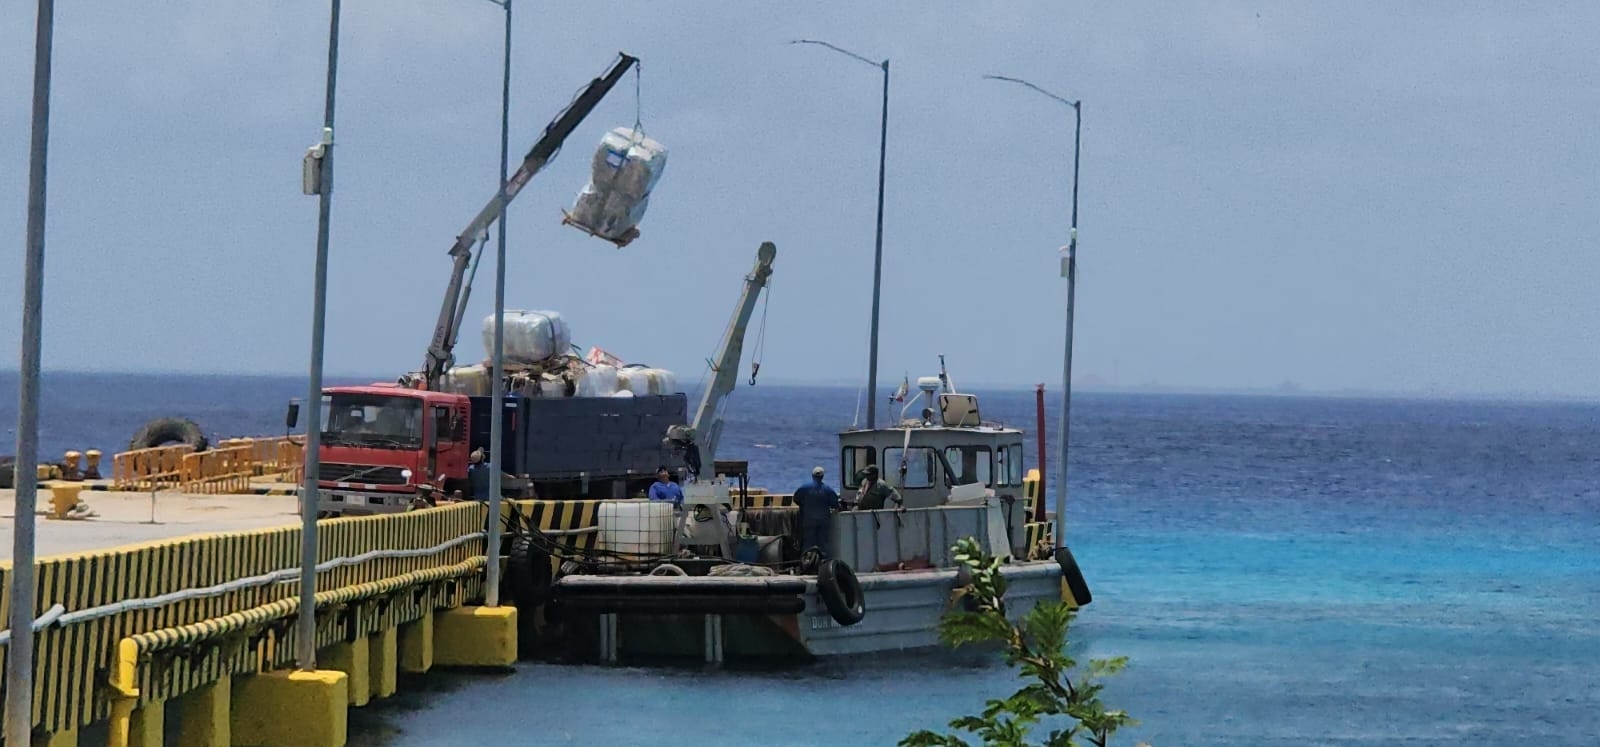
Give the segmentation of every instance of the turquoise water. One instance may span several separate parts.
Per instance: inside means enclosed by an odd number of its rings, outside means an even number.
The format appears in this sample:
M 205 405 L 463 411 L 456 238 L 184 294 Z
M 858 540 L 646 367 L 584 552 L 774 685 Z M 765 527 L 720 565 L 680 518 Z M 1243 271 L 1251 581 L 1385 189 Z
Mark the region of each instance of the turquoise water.
M 1096 595 L 1072 631 L 1072 647 L 1084 657 L 1126 655 L 1133 661 L 1104 696 L 1144 722 L 1118 743 L 1144 739 L 1161 745 L 1600 744 L 1600 405 L 1089 394 L 1075 398 L 1069 541 Z M 780 672 L 616 669 L 525 664 L 509 677 L 432 677 L 421 689 L 357 714 L 353 745 L 525 744 L 878 745 L 971 711 L 1013 685 L 1011 675 L 984 658 L 917 655 L 817 664 Z M 270 433 L 281 426 L 281 402 L 303 392 L 295 380 L 146 378 L 117 381 L 79 375 L 47 383 L 45 448 L 116 448 L 148 416 L 189 413 L 220 434 Z M 738 392 L 720 456 L 751 459 L 756 483 L 782 489 L 800 482 L 813 464 L 837 465 L 832 431 L 849 423 L 854 391 L 761 387 Z M 1032 428 L 1032 393 L 984 395 L 985 416 Z M 14 423 L 14 380 L 0 375 L 0 423 Z

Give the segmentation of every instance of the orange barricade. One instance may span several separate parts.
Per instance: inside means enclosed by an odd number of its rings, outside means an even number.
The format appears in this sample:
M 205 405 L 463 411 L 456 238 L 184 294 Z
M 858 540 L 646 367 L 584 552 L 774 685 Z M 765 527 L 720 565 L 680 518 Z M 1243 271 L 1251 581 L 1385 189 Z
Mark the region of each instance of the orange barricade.
M 113 486 L 120 490 L 153 490 L 165 485 L 175 485 L 182 480 L 185 456 L 192 454 L 193 448 L 188 445 L 177 445 L 142 449 L 118 453 L 113 456 Z
M 250 480 L 254 473 L 254 447 L 250 445 L 220 447 L 203 452 L 185 454 L 182 458 L 182 492 L 199 494 L 244 493 L 251 489 Z

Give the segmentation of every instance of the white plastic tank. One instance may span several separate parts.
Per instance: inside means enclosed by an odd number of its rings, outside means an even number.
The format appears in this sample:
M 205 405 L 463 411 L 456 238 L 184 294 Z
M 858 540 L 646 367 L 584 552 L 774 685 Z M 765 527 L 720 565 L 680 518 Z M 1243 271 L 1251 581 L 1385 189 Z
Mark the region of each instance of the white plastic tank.
M 649 558 L 670 555 L 673 550 L 674 513 L 671 503 L 663 501 L 627 500 L 603 502 L 599 509 L 599 547 L 603 550 L 637 558 Z

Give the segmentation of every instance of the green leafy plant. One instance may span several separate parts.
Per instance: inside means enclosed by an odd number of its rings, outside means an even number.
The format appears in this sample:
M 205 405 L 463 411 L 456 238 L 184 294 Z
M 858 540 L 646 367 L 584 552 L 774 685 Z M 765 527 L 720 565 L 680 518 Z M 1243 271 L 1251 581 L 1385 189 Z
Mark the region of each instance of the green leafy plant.
M 981 714 L 960 717 L 948 722 L 951 730 L 970 733 L 984 745 L 1068 747 L 1083 744 L 1105 747 L 1117 729 L 1136 723 L 1124 711 L 1109 709 L 1101 702 L 1102 679 L 1125 668 L 1126 657 L 1090 661 L 1082 671 L 1065 652 L 1067 633 L 1076 610 L 1064 602 L 1041 602 L 1015 623 L 1007 616 L 1004 598 L 1006 587 L 1000 560 L 987 554 L 975 539 L 963 538 L 954 547 L 960 584 L 953 597 L 954 606 L 940 622 L 940 640 L 951 647 L 999 643 L 1008 666 L 1016 667 L 1024 685 L 1008 697 L 988 700 Z M 921 730 L 901 739 L 900 747 L 969 747 L 969 742 L 955 734 Z M 1035 726 L 1052 728 L 1042 742 L 1029 741 Z

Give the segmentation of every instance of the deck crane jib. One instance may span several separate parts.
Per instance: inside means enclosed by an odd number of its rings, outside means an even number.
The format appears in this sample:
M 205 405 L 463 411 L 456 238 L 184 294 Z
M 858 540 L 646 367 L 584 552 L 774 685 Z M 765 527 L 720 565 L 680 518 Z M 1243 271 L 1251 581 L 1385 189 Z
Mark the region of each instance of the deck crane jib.
M 470 286 L 466 276 L 472 264 L 472 250 L 528 181 L 553 159 L 567 138 L 638 60 L 625 53 L 619 53 L 618 59 L 605 74 L 592 80 L 555 119 L 550 122 L 515 172 L 509 176 L 502 204 L 498 187 L 487 203 L 458 235 L 448 252 L 454 263 L 434 332 L 421 370 L 401 377 L 399 384 L 411 388 L 437 390 L 441 379 L 454 363 L 453 350 L 458 338 Z
M 708 361 L 712 375 L 691 423 L 667 428 L 666 442 L 683 451 L 685 462 L 693 477 L 684 487 L 684 505 L 692 510 L 679 514 L 674 536 L 679 543 L 687 540 L 685 530 L 694 507 L 704 506 L 710 514 L 712 521 L 696 523 L 706 525 L 709 536 L 697 525 L 689 544 L 700 544 L 706 540 L 720 545 L 724 558 L 732 558 L 730 537 L 732 532 L 721 507 L 729 503 L 729 485 L 714 475 L 709 479 L 702 479 L 701 474 L 705 465 L 715 471 L 715 459 L 722 423 L 720 408 L 726 398 L 737 386 L 744 339 L 760 295 L 771 275 L 777 247 L 771 242 L 763 242 L 758 249 L 756 262 L 751 272 L 745 276 L 741 294 L 716 355 Z
M 686 466 L 697 479 L 704 465 L 713 465 L 722 426 L 721 406 L 726 397 L 736 389 L 745 336 L 758 300 L 771 275 L 777 248 L 772 242 L 763 242 L 758 249 L 756 262 L 750 273 L 745 276 L 743 289 L 716 355 L 707 361 L 713 373 L 691 423 L 670 428 L 666 440 L 684 451 Z

